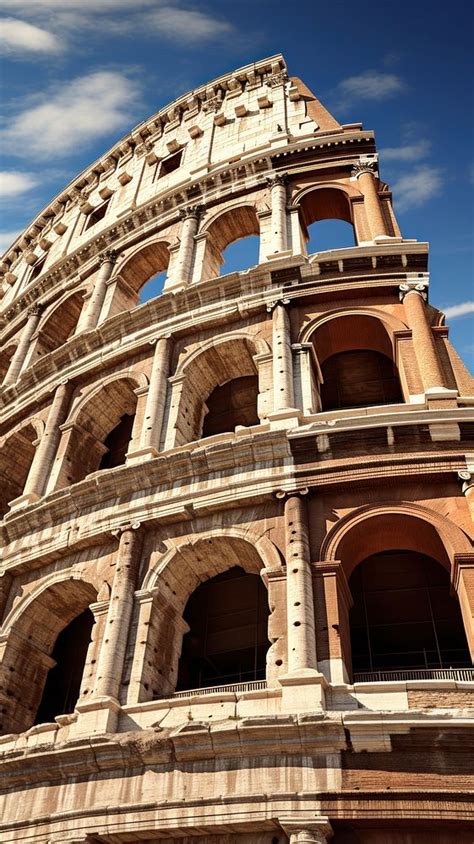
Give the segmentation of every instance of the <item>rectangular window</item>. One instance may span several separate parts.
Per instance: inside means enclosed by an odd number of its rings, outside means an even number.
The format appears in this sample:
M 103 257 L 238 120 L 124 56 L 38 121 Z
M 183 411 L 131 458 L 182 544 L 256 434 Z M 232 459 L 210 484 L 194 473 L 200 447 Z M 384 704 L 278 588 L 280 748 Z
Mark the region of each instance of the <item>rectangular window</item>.
M 158 174 L 158 178 L 165 176 L 179 168 L 182 158 L 183 150 L 179 150 L 178 152 L 174 153 L 161 161 L 159 167 Z
M 109 200 L 103 203 L 103 204 L 96 208 L 87 215 L 84 230 L 85 231 L 92 227 L 97 223 L 104 218 L 109 204 Z
M 31 282 L 40 276 L 43 270 L 46 259 L 46 256 L 44 256 L 37 261 L 33 266 L 29 281 Z

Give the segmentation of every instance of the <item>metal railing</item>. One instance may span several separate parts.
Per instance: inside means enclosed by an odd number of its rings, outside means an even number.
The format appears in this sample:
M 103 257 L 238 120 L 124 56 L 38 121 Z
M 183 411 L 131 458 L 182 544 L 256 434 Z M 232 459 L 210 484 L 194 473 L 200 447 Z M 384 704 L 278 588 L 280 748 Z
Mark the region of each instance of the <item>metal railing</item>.
M 214 694 L 215 693 L 238 692 L 238 693 L 267 689 L 267 684 L 266 680 L 255 680 L 257 681 L 241 682 L 232 684 L 206 687 L 180 691 L 174 693 L 168 696 L 174 698 L 181 698 L 193 696 Z
M 378 671 L 359 673 L 354 674 L 353 683 L 371 682 L 425 680 L 450 680 L 466 682 L 474 682 L 474 668 L 448 668 L 444 669 L 420 669 L 400 670 Z

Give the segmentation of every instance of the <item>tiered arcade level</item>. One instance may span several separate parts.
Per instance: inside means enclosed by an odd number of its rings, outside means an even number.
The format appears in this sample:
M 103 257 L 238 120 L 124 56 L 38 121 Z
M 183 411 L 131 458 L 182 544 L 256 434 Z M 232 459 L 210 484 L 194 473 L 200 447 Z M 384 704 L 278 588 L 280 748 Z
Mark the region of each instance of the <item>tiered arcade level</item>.
M 428 301 L 428 245 L 400 236 L 388 186 L 380 180 L 373 132 L 337 122 L 299 79 L 289 78 L 283 57 L 275 56 L 236 71 L 182 97 L 138 127 L 67 187 L 18 239 L 4 257 L 1 309 L 1 640 L 1 841 L 58 844 L 137 842 L 165 839 L 186 844 L 317 844 L 471 842 L 468 774 L 474 757 L 472 728 L 474 565 L 471 524 L 474 384 L 449 342 L 442 315 Z M 346 221 L 354 228 L 354 247 L 307 253 L 308 228 L 327 217 Z M 258 265 L 219 277 L 224 249 L 245 236 L 260 236 Z M 159 273 L 167 273 L 162 294 L 140 305 L 142 286 Z

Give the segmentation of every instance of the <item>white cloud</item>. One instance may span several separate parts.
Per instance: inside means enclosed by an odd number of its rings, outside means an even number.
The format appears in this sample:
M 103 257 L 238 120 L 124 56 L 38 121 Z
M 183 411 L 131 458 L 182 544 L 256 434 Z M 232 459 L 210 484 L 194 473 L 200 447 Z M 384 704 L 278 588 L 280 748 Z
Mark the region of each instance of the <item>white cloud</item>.
M 387 148 L 380 150 L 380 154 L 382 161 L 399 161 L 403 162 L 416 161 L 425 157 L 430 153 L 431 143 L 429 140 L 421 140 L 415 143 L 408 144 L 398 147 Z
M 396 199 L 395 208 L 402 212 L 412 208 L 418 207 L 426 202 L 434 196 L 439 193 L 443 183 L 441 168 L 432 167 L 425 165 L 421 165 L 416 169 L 406 173 L 393 183 L 392 188 Z
M 83 144 L 123 127 L 132 117 L 132 106 L 136 103 L 139 93 L 137 84 L 118 72 L 102 71 L 77 78 L 61 86 L 59 90 L 44 93 L 41 99 L 12 118 L 8 127 L 2 131 L 2 139 L 8 151 L 12 154 L 45 158 L 70 154 Z
M 233 30 L 232 25 L 224 20 L 220 20 L 197 10 L 182 9 L 166 6 L 153 11 L 147 18 L 150 24 L 154 25 L 161 34 L 169 38 L 188 42 L 207 40 L 223 35 L 229 35 Z
M 61 51 L 62 45 L 59 39 L 51 33 L 43 29 L 26 22 L 11 18 L 5 18 L 0 21 L 0 50 L 7 53 L 28 51 L 42 53 L 53 53 Z
M 464 316 L 474 312 L 474 301 L 468 301 L 466 302 L 451 306 L 442 309 L 445 315 L 449 319 L 451 319 Z
M 13 9 L 32 14 L 40 11 L 58 9 L 63 11 L 66 6 L 69 9 L 78 9 L 82 11 L 89 4 L 83 0 L 68 0 L 65 4 L 65 0 L 0 0 L 0 9 L 9 10 Z M 151 6 L 156 5 L 156 0 L 93 0 L 90 11 L 97 12 L 102 12 L 132 9 L 139 7 Z
M 4 198 L 16 196 L 25 193 L 37 185 L 38 181 L 34 176 L 28 173 L 17 171 L 0 171 L 0 198 Z
M 0 232 L 0 256 L 13 244 L 16 239 L 22 232 L 22 230 L 16 230 L 14 231 L 10 231 Z
M 374 101 L 381 101 L 400 93 L 405 89 L 405 85 L 402 79 L 398 75 L 391 73 L 387 73 L 369 70 L 362 73 L 345 79 L 340 82 L 336 89 L 336 96 L 339 97 L 339 107 L 348 105 L 355 101 L 369 100 Z

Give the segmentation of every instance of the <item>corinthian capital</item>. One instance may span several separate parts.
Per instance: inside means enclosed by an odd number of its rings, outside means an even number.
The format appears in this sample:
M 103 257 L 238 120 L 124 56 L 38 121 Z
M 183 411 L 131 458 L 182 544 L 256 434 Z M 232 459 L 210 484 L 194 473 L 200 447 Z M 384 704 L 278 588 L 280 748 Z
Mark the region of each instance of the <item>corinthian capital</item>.
M 278 185 L 283 186 L 287 184 L 288 180 L 288 175 L 285 173 L 277 173 L 273 175 L 266 178 L 266 183 L 271 189 L 274 185 Z
M 374 176 L 374 177 L 378 176 L 377 165 L 376 161 L 368 161 L 361 159 L 354 164 L 350 175 L 354 178 L 359 178 L 362 174 L 368 173 Z
M 116 250 L 107 250 L 99 256 L 99 263 L 101 267 L 105 263 L 110 263 L 114 264 L 116 261 L 118 256 Z
M 179 211 L 179 216 L 181 220 L 192 219 L 199 219 L 204 209 L 204 205 L 195 205 L 193 206 L 189 206 Z

